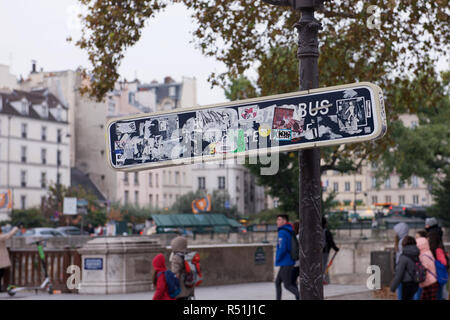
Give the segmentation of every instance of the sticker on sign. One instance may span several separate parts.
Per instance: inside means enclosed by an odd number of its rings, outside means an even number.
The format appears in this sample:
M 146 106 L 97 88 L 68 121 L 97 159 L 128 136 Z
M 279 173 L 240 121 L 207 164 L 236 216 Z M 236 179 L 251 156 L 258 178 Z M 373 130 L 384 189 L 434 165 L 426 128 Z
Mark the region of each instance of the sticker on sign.
M 282 152 L 348 143 L 355 143 L 379 139 L 386 133 L 386 118 L 382 91 L 380 87 L 371 83 L 362 82 L 351 84 L 310 90 L 193 108 L 182 108 L 169 111 L 123 117 L 110 120 L 106 127 L 106 137 L 108 162 L 111 167 L 118 170 L 131 171 L 211 161 L 227 158 L 254 156 L 261 152 Z

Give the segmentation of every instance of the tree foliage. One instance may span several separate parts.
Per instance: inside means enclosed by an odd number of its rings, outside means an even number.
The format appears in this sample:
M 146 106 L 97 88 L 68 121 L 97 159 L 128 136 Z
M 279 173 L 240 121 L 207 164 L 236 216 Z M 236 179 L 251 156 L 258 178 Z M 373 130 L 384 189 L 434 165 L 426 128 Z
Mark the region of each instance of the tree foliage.
M 196 26 L 193 35 L 194 42 L 204 55 L 214 57 L 225 64 L 227 71 L 222 74 L 211 73 L 210 80 L 213 85 L 222 84 L 229 78 L 237 78 L 261 59 L 271 47 L 292 47 L 296 45 L 297 34 L 293 26 L 299 19 L 301 13 L 288 8 L 269 5 L 259 0 L 231 0 L 225 1 L 197 0 L 78 0 L 81 4 L 87 7 L 88 13 L 81 18 L 84 26 L 81 38 L 75 44 L 85 50 L 92 66 L 88 73 L 92 77 L 90 86 L 83 89 L 98 99 L 102 99 L 118 78 L 117 70 L 127 48 L 139 41 L 146 20 L 153 17 L 172 3 L 181 2 L 192 11 L 192 19 Z M 322 24 L 320 35 L 320 83 L 325 86 L 362 81 L 376 82 L 383 88 L 396 84 L 395 74 L 417 73 L 440 53 L 449 52 L 450 34 L 448 27 L 449 6 L 447 0 L 411 0 L 405 1 L 393 0 L 326 1 L 324 9 L 316 15 Z M 368 6 L 374 6 L 380 14 L 379 28 L 369 28 L 368 24 L 374 22 L 374 17 Z

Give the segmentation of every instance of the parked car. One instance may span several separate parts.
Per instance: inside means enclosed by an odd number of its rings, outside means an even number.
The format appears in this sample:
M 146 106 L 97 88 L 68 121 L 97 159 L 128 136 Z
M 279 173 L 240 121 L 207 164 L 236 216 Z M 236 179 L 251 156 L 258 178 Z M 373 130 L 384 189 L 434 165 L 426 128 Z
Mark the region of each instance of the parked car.
M 22 236 L 27 237 L 39 237 L 43 238 L 60 237 L 64 237 L 63 233 L 54 228 L 31 228 L 26 231 Z
M 67 226 L 63 227 L 59 227 L 55 229 L 57 230 L 63 234 L 65 236 L 72 236 L 85 235 L 89 235 L 89 233 L 85 231 L 82 233 L 80 228 L 73 226 Z

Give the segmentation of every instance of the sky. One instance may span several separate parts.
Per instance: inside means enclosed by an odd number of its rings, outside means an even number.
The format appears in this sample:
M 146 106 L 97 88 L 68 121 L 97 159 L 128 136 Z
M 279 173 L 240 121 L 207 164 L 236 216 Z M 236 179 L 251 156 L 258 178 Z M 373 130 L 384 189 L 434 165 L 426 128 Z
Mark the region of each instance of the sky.
M 21 75 L 25 78 L 31 70 L 31 60 L 36 60 L 38 70 L 53 71 L 75 69 L 79 66 L 90 67 L 86 53 L 73 44 L 66 41 L 67 37 L 79 39 L 81 26 L 75 15 L 81 10 L 76 0 L 0 0 L 0 32 L 2 40 L 0 46 L 0 64 L 10 65 L 12 73 L 18 77 Z M 141 82 L 162 81 L 166 76 L 170 76 L 177 81 L 181 81 L 183 76 L 197 78 L 197 100 L 200 105 L 204 105 L 223 102 L 227 101 L 221 88 L 216 87 L 212 89 L 207 79 L 211 72 L 225 72 L 225 66 L 213 58 L 206 58 L 191 42 L 193 38 L 192 31 L 195 27 L 191 20 L 188 10 L 181 4 L 172 5 L 164 12 L 159 14 L 148 22 L 138 43 L 127 50 L 119 70 L 121 77 L 131 80 L 137 77 Z

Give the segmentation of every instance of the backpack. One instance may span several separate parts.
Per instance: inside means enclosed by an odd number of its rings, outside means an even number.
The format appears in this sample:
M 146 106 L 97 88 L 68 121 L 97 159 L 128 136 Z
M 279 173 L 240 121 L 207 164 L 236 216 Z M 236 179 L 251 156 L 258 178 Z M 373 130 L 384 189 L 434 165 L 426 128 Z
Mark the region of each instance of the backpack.
M 183 257 L 184 261 L 185 272 L 184 283 L 187 288 L 192 288 L 200 285 L 203 281 L 203 277 L 200 266 L 200 254 L 194 251 L 194 252 L 185 253 Z
M 293 233 L 291 233 L 291 249 L 290 254 L 292 259 L 295 261 L 299 260 L 299 243 L 297 238 L 295 234 Z
M 436 278 L 439 285 L 445 285 L 448 281 L 448 274 L 446 266 L 443 265 L 439 260 L 435 259 L 434 261 L 436 270 L 436 274 L 428 270 L 432 275 Z M 432 260 L 434 260 L 432 258 L 427 255 L 424 255 L 427 257 Z
M 180 282 L 179 280 L 174 273 L 170 270 L 166 270 L 165 272 L 160 272 L 158 273 L 158 277 L 163 273 L 164 273 L 168 289 L 169 297 L 174 298 L 180 294 L 181 290 Z
M 415 264 L 415 265 L 413 274 L 412 274 L 408 272 L 409 274 L 412 278 L 414 282 L 419 284 L 420 283 L 425 281 L 426 279 L 426 274 L 427 270 L 422 264 L 420 261 L 421 260 L 416 260 L 416 261 L 409 257 L 407 258 L 412 259 Z

